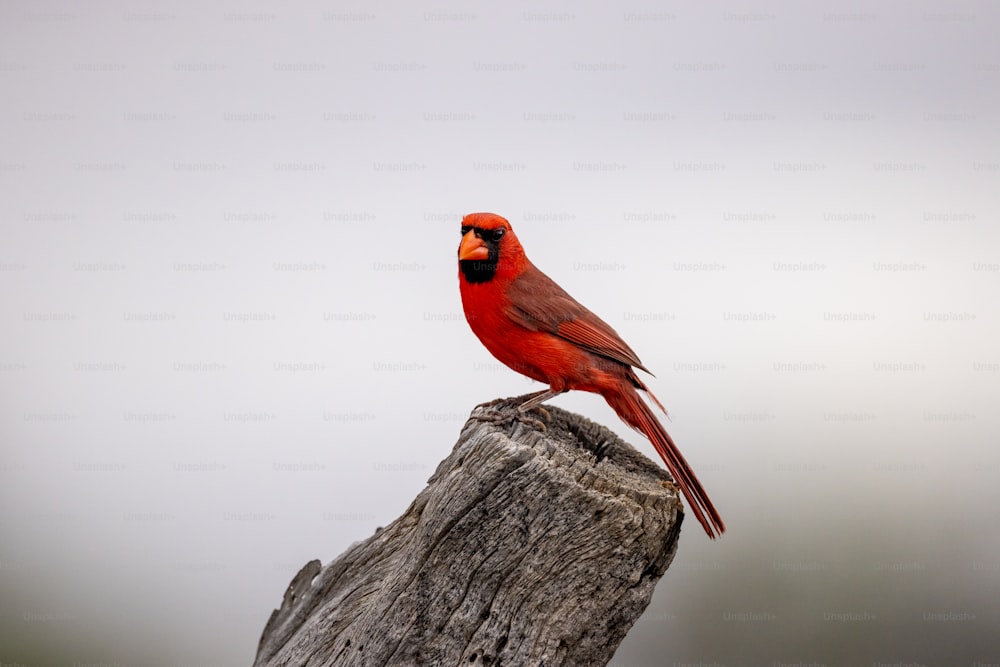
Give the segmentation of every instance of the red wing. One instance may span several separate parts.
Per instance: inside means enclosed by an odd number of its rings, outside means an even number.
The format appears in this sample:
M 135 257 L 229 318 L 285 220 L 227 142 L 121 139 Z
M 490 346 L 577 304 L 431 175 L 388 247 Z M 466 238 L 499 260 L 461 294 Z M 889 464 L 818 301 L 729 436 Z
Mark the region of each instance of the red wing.
M 613 328 L 574 299 L 546 275 L 533 266 L 529 266 L 524 272 L 510 284 L 507 294 L 511 300 L 506 314 L 514 321 L 530 330 L 549 332 L 594 353 L 649 372 L 641 363 L 634 351 L 625 343 Z

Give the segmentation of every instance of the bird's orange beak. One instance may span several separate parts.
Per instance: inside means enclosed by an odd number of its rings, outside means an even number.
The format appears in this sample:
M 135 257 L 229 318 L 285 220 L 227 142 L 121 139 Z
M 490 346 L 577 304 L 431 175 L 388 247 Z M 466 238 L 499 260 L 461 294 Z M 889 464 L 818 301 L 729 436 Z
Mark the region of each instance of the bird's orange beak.
M 463 237 L 459 248 L 458 255 L 459 260 L 484 260 L 488 259 L 489 253 L 488 249 L 482 239 L 477 237 L 474 230 L 470 230 Z

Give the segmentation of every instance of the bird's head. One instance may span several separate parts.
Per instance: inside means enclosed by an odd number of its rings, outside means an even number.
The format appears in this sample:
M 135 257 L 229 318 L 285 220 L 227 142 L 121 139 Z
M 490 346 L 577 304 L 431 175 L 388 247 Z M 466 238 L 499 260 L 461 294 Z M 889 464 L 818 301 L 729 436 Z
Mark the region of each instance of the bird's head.
M 461 229 L 462 239 L 458 251 L 459 266 L 462 274 L 469 283 L 487 282 L 498 276 L 516 276 L 523 266 L 525 261 L 524 251 L 512 229 L 509 221 L 497 214 L 484 212 L 469 214 L 463 217 Z

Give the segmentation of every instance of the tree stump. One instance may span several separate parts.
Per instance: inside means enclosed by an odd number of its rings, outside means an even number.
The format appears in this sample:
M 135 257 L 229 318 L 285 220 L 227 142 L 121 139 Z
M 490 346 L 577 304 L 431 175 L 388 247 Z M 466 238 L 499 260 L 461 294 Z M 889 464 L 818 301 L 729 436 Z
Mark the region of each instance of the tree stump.
M 481 665 L 493 667 L 535 665 L 607 665 L 623 637 L 648 604 L 656 584 L 674 557 L 683 513 L 677 490 L 668 474 L 606 428 L 551 405 L 545 430 L 527 421 L 490 422 L 501 410 L 509 412 L 518 399 L 507 399 L 497 405 L 475 408 L 457 443 L 404 514 L 324 567 L 317 559 L 306 564 L 290 583 L 280 607 L 271 614 L 260 640 L 255 666 Z

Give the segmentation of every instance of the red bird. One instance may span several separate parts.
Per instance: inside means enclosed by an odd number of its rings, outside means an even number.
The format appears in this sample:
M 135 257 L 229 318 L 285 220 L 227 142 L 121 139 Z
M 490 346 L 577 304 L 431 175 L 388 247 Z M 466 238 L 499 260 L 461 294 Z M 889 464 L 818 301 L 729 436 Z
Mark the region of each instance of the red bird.
M 512 369 L 550 387 L 531 396 L 518 407 L 522 413 L 567 390 L 581 390 L 601 394 L 622 420 L 646 436 L 657 450 L 707 534 L 713 539 L 726 530 L 723 521 L 677 446 L 638 391 L 643 389 L 662 411 L 663 407 L 638 376 L 635 368 L 649 373 L 632 350 L 610 326 L 579 303 L 529 261 L 508 220 L 494 213 L 472 213 L 462 218 L 462 240 L 458 250 L 460 290 L 466 319 L 474 333 L 496 358 Z

